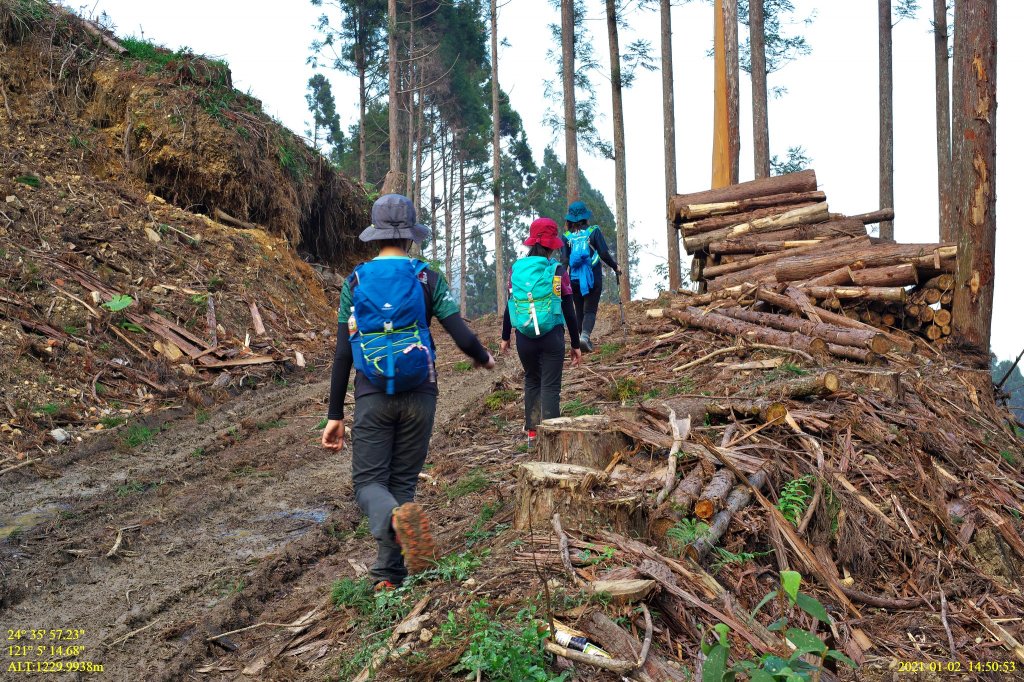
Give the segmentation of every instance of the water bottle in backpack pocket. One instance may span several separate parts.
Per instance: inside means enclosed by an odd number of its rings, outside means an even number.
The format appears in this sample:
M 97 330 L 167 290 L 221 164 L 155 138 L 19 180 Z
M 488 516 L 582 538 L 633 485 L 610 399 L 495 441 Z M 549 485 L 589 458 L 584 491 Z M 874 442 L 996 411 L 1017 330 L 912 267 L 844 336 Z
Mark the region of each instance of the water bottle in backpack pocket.
M 537 338 L 545 334 L 558 325 L 565 324 L 561 308 L 561 282 L 556 273 L 559 266 L 558 262 L 539 256 L 531 256 L 518 260 L 513 264 L 511 276 L 511 295 L 508 305 L 510 320 L 513 326 L 521 333 L 531 338 Z
M 411 259 L 376 259 L 356 267 L 350 282 L 353 304 L 350 338 L 355 366 L 374 385 L 390 395 L 413 389 L 434 377 L 434 352 L 429 330 L 423 282 L 421 278 L 427 267 L 427 263 Z

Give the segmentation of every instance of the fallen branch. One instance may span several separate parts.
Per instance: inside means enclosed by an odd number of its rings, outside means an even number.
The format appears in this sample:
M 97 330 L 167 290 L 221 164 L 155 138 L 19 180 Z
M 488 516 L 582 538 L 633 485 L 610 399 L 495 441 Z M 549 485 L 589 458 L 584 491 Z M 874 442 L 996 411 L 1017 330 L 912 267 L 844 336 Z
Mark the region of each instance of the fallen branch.
M 664 486 L 657 496 L 656 504 L 661 505 L 672 490 L 676 482 L 677 456 L 683 443 L 689 435 L 691 421 L 689 415 L 681 420 L 677 419 L 675 411 L 671 410 L 669 420 L 673 438 L 673 442 L 668 455 L 668 468 Z
M 18 464 L 8 467 L 4 469 L 0 470 L 0 475 L 7 473 L 38 462 L 42 461 L 42 458 L 36 458 L 34 459 L 28 459 Z
M 568 649 L 550 641 L 546 641 L 544 647 L 548 652 L 575 662 L 603 669 L 622 675 L 632 671 L 637 666 L 632 662 L 595 656 Z M 361 682 L 357 680 L 353 682 Z

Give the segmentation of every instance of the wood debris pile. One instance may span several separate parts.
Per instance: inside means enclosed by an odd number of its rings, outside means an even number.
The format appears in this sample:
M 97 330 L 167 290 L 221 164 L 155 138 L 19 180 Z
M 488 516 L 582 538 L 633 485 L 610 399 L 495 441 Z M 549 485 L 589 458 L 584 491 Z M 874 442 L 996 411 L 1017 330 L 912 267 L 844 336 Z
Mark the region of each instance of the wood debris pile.
M 705 294 L 701 301 L 738 299 L 755 287 L 772 285 L 776 293 L 787 290 L 788 298 L 797 300 L 802 311 L 816 306 L 829 311 L 828 320 L 812 320 L 836 327 L 864 330 L 866 325 L 887 331 L 904 330 L 941 345 L 951 332 L 951 310 L 956 244 L 897 244 L 868 237 L 866 225 L 893 219 L 891 208 L 852 217 L 830 212 L 824 192 L 818 191 L 815 171 L 809 170 L 706 191 L 672 197 L 668 214 L 680 230 L 685 250 L 692 255 L 691 276 Z M 714 320 L 715 328 L 751 329 L 748 325 L 809 336 L 815 336 L 785 320 L 746 313 L 738 318 L 730 312 L 721 312 L 736 321 Z M 863 354 L 835 348 L 839 356 L 854 359 Z M 770 301 L 763 302 L 774 309 L 781 307 Z
M 646 602 L 655 614 L 656 666 L 694 665 L 709 630 L 721 622 L 731 627 L 735 657 L 785 656 L 789 649 L 768 625 L 782 616 L 794 617 L 778 599 L 755 609 L 787 569 L 801 572 L 808 592 L 825 604 L 832 623 L 797 620 L 861 665 L 886 671 L 893 660 L 959 661 L 962 666 L 981 657 L 1024 665 L 1021 578 L 1024 561 L 1024 427 L 995 403 L 988 373 L 964 368 L 953 354 L 889 353 L 885 367 L 865 367 L 831 348 L 840 341 L 855 349 L 854 336 L 827 340 L 823 355 L 799 343 L 799 337 L 745 340 L 744 332 L 697 323 L 701 317 L 735 319 L 718 310 L 681 305 L 694 297 L 675 295 L 658 301 L 662 316 L 631 327 L 644 333 L 627 346 L 592 363 L 580 393 L 623 396 L 622 386 L 631 387 L 625 402 L 598 415 L 548 420 L 540 429 L 536 460 L 520 466 L 513 525 L 538 537 L 516 560 L 571 575 L 584 591 L 642 587 L 647 591 L 628 600 Z M 576 626 L 601 644 L 600 634 L 585 617 Z M 890 337 L 872 326 L 862 348 Z M 850 671 L 829 666 L 820 679 L 847 678 Z M 762 292 L 782 298 L 772 286 L 749 292 L 751 302 Z M 644 631 L 636 610 L 632 614 L 637 643 Z M 548 532 L 557 513 L 562 531 Z M 665 672 L 651 679 L 676 679 Z

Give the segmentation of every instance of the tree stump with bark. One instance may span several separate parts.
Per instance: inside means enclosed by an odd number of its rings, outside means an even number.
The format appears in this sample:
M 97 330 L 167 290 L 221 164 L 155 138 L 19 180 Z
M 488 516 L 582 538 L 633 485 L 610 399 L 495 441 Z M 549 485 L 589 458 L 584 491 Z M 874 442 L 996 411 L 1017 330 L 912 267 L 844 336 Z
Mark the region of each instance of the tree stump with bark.
M 538 430 L 538 451 L 537 460 L 545 462 L 556 462 L 594 468 L 602 470 L 610 463 L 615 452 L 624 452 L 628 447 L 626 440 L 620 432 L 612 428 L 610 418 L 605 415 L 584 415 L 579 417 L 560 417 L 543 421 Z
M 578 465 L 550 462 L 529 462 L 520 464 L 515 494 L 513 525 L 516 530 L 549 529 L 554 514 L 559 513 L 565 525 L 583 528 L 591 528 L 609 526 L 618 532 L 638 533 L 645 528 L 643 501 L 639 493 L 618 491 L 610 483 L 609 476 L 600 470 Z

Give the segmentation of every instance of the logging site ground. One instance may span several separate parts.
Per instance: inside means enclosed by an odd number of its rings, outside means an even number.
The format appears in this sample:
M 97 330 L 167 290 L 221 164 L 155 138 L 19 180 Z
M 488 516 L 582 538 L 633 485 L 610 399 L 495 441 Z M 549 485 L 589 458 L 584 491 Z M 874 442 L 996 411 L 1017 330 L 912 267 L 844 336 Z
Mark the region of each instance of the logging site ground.
M 232 85 L 226 64 L 185 53 L 168 54 L 159 68 L 130 54 L 103 29 L 46 3 L 0 1 L 0 316 L 0 679 L 221 680 L 771 680 L 1024 679 L 1024 428 L 977 359 L 949 341 L 956 245 L 882 243 L 864 229 L 886 212 L 844 217 L 828 206 L 812 170 L 675 198 L 670 205 L 703 289 L 600 309 L 593 352 L 563 375 L 560 419 L 546 421 L 531 452 L 523 435 L 522 367 L 512 351 L 492 371 L 476 370 L 443 333 L 436 333 L 440 394 L 433 438 L 416 497 L 428 512 L 441 553 L 435 565 L 395 590 L 375 591 L 365 578 L 377 548 L 352 495 L 350 449 L 334 455 L 321 448 L 342 276 L 368 255 L 355 237 L 369 222 L 369 198 Z M 469 321 L 486 346 L 497 350 L 501 320 L 493 315 Z

